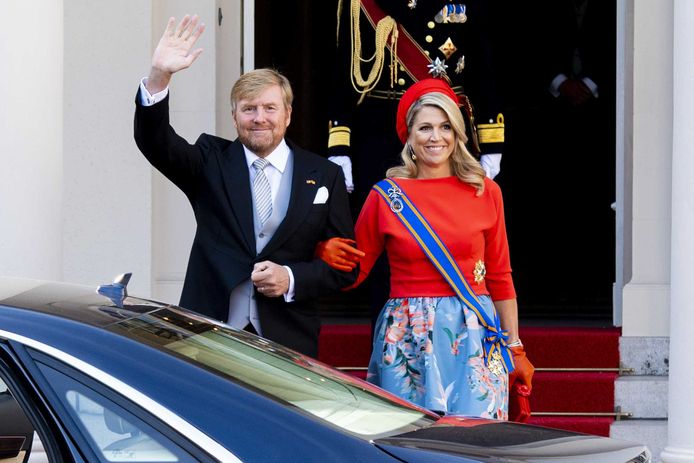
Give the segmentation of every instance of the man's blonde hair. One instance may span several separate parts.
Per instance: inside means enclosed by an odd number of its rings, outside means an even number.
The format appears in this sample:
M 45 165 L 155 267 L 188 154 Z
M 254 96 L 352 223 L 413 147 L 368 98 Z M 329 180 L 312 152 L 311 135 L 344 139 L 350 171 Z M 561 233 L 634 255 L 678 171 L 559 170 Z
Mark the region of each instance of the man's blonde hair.
M 245 73 L 236 81 L 232 88 L 230 96 L 232 111 L 233 113 L 236 109 L 237 102 L 243 99 L 253 99 L 269 87 L 277 85 L 281 88 L 285 109 L 291 108 L 293 100 L 293 92 L 289 80 L 283 75 L 274 69 L 266 68 L 262 68 Z

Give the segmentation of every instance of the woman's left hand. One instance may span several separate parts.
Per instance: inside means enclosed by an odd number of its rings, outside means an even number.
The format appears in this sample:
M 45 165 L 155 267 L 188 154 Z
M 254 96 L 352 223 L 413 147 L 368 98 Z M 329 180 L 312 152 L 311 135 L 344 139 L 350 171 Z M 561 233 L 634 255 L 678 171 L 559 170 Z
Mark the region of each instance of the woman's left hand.
M 535 368 L 527 357 L 523 345 L 511 347 L 510 349 L 513 355 L 513 359 L 515 368 L 509 375 L 509 390 L 513 385 L 516 380 L 517 380 L 526 385 L 530 391 L 532 388 L 532 379 Z

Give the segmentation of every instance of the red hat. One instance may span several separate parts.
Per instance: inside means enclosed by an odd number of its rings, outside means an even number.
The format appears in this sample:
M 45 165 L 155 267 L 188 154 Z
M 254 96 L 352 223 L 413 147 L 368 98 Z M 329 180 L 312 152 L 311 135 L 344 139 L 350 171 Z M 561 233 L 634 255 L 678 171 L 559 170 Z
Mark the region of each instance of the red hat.
M 402 96 L 398 105 L 396 120 L 396 129 L 399 137 L 403 144 L 406 143 L 408 136 L 408 131 L 406 119 L 410 107 L 422 96 L 429 93 L 441 93 L 450 97 L 455 104 L 458 105 L 458 97 L 448 84 L 443 79 L 428 78 L 417 82 L 410 87 Z

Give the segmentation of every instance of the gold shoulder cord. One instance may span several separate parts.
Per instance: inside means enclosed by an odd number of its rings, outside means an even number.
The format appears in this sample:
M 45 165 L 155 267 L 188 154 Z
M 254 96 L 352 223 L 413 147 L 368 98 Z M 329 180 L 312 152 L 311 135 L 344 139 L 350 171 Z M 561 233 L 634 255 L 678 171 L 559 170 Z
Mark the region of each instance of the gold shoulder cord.
M 343 0 L 338 0 L 337 9 L 337 18 L 336 39 L 336 47 L 339 47 L 339 38 L 340 26 L 340 22 L 343 6 Z
M 383 69 L 385 52 L 389 35 L 391 40 L 389 47 L 390 52 L 390 67 L 391 89 L 397 79 L 397 41 L 398 35 L 397 24 L 393 18 L 386 16 L 377 23 L 375 30 L 375 53 L 370 59 L 363 59 L 361 55 L 360 12 L 360 0 L 351 0 L 351 29 L 352 63 L 351 79 L 353 87 L 357 93 L 362 94 L 358 104 L 362 102 L 365 95 L 375 87 L 379 80 Z M 363 78 L 361 71 L 361 62 L 369 63 L 373 61 L 373 65 L 367 78 Z

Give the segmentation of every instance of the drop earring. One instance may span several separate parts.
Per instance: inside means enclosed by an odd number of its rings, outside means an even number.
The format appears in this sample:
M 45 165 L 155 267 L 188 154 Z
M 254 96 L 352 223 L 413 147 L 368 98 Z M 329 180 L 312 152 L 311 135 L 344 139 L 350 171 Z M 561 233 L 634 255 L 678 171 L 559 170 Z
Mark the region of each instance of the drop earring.
M 411 157 L 412 161 L 416 161 L 417 159 L 417 158 L 411 145 L 409 143 L 408 146 L 408 151 Z

